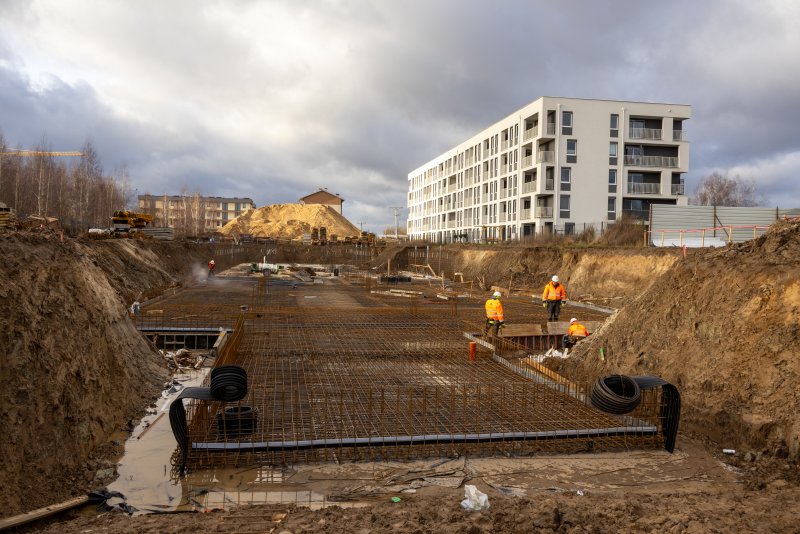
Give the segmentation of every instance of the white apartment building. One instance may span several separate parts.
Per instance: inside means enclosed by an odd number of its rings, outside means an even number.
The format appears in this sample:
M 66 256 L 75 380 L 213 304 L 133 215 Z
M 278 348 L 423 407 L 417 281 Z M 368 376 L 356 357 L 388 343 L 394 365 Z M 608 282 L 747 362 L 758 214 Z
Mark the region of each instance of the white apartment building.
M 691 116 L 690 105 L 549 97 L 542 97 L 483 130 L 408 174 L 408 234 L 413 239 L 426 239 L 434 242 L 512 240 L 547 232 L 576 233 L 591 225 L 597 228 L 617 220 L 624 214 L 646 219 L 652 204 L 689 204 L 684 189 L 684 175 L 688 170 L 690 152 L 684 125 Z

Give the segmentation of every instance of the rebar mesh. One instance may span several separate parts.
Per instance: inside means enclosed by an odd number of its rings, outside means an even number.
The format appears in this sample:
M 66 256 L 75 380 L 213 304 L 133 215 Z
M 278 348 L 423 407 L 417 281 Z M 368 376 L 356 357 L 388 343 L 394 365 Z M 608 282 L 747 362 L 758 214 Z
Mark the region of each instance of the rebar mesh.
M 138 324 L 169 327 L 190 322 L 233 329 L 228 343 L 224 344 L 216 365 L 235 363 L 248 371 L 248 396 L 234 405 L 252 408 L 256 415 L 252 432 L 232 432 L 219 416 L 227 405 L 212 401 L 188 401 L 189 441 L 188 468 L 222 465 L 271 464 L 350 459 L 384 459 L 458 454 L 523 453 L 545 450 L 565 452 L 590 448 L 662 447 L 659 392 L 644 392 L 642 405 L 630 416 L 611 416 L 593 408 L 587 399 L 592 377 L 572 377 L 556 383 L 536 369 L 524 369 L 531 347 L 506 338 L 493 352 L 479 345 L 476 359 L 470 362 L 468 337 L 483 329 L 483 298 L 473 298 L 445 301 L 434 298 L 407 299 L 369 293 L 376 282 L 355 285 L 344 279 L 330 279 L 321 284 L 305 284 L 256 278 L 251 281 L 226 281 L 187 291 L 144 308 Z M 507 299 L 507 314 L 542 323 L 542 310 L 524 299 Z

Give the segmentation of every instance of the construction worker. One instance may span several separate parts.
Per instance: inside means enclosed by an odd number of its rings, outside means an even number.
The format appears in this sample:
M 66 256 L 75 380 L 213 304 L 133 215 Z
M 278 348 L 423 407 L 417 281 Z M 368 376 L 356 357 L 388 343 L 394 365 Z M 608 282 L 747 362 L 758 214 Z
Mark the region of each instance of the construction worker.
M 568 331 L 563 337 L 563 345 L 566 353 L 571 348 L 579 341 L 590 335 L 590 333 L 586 327 L 578 322 L 576 318 L 572 318 L 570 321 L 570 325 Z
M 558 321 L 559 314 L 562 305 L 566 305 L 567 295 L 563 285 L 560 284 L 558 276 L 554 275 L 549 283 L 545 286 L 542 297 L 543 307 L 547 308 L 549 321 Z
M 209 274 L 208 272 L 209 277 L 213 277 L 215 276 L 214 271 L 216 266 L 215 262 L 212 258 L 208 263 Z
M 504 325 L 504 316 L 502 304 L 500 300 L 501 294 L 499 291 L 494 291 L 492 297 L 485 302 L 486 323 L 483 334 L 485 338 L 493 327 L 493 335 L 496 336 L 499 334 L 499 329 Z

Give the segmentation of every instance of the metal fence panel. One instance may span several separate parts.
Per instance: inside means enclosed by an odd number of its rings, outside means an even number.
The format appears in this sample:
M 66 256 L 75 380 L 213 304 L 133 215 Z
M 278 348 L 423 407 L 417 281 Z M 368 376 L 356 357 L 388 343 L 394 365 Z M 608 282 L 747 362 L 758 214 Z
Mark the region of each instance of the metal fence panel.
M 797 214 L 797 210 L 755 207 L 678 206 L 674 205 L 651 205 L 650 240 L 654 246 L 674 246 L 685 245 L 690 247 L 711 246 L 721 246 L 728 242 L 743 242 L 762 235 L 771 224 L 785 215 Z M 685 232 L 690 230 L 698 230 L 695 232 Z

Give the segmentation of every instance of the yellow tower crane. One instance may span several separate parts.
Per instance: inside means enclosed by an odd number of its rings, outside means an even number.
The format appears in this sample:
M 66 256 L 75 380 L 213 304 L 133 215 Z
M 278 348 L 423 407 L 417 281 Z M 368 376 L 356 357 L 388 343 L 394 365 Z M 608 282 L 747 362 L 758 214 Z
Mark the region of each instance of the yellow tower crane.
M 0 152 L 0 156 L 65 156 L 69 157 L 78 156 L 83 156 L 84 154 L 78 151 L 49 151 L 27 150 L 11 150 L 9 151 Z

